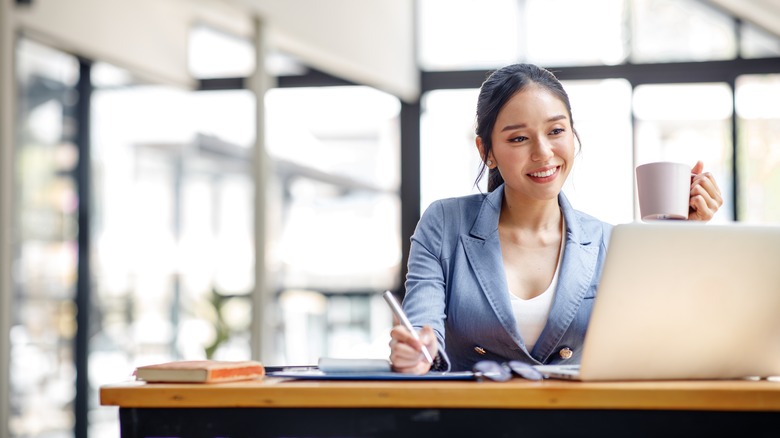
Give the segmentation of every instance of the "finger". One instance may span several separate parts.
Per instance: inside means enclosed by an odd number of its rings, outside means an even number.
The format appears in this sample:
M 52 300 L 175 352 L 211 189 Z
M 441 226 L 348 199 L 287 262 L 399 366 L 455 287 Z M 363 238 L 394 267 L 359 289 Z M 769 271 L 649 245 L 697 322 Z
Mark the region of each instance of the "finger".
M 422 345 L 422 343 L 409 332 L 404 326 L 400 325 L 395 325 L 391 330 L 391 338 L 396 340 L 397 342 L 411 345 L 419 350 Z
M 691 195 L 700 194 L 711 197 L 713 199 L 719 204 L 723 204 L 723 198 L 720 191 L 720 188 L 711 173 L 707 172 L 695 176 L 691 184 Z M 704 191 L 695 191 L 698 188 Z
M 703 163 L 700 159 L 694 166 L 691 171 L 692 174 L 697 175 L 701 173 L 703 169 Z
M 412 365 L 419 361 L 420 352 L 416 350 L 407 344 L 397 343 L 391 351 L 391 358 L 394 363 L 407 363 L 407 365 Z
M 407 357 L 416 361 L 425 360 L 422 352 L 423 344 L 416 338 L 404 327 L 399 325 L 394 327 L 391 331 L 391 353 L 400 354 L 404 357 Z
M 690 195 L 692 199 L 694 196 L 702 196 L 707 205 L 710 209 L 717 210 L 723 205 L 723 200 L 722 195 L 713 178 L 703 178 L 696 181 L 694 185 L 692 186 Z
M 413 348 L 407 344 L 397 342 L 392 346 L 390 356 L 391 362 L 400 366 L 411 366 L 419 361 L 419 353 Z
M 702 185 L 701 185 L 694 188 L 691 193 L 692 197 L 697 196 L 701 197 L 708 208 L 714 211 L 718 210 L 723 204 L 723 200 L 721 196 L 720 192 L 713 192 L 707 189 Z
M 721 192 L 713 176 L 709 173 L 705 173 L 697 176 L 692 183 L 691 192 L 692 195 L 697 194 L 707 195 L 706 196 L 714 200 L 717 207 L 721 206 L 723 204 L 723 200 Z M 701 188 L 704 192 L 694 192 L 697 187 Z
M 425 325 L 421 331 L 420 334 L 421 341 L 432 357 L 436 356 L 438 352 L 438 343 L 435 334 L 433 330 L 429 325 Z
M 700 195 L 696 195 L 691 198 L 690 204 L 689 220 L 694 220 L 709 221 L 713 217 L 716 210 L 709 207 L 704 197 Z
M 430 364 L 422 358 L 422 356 L 420 352 L 411 348 L 408 344 L 404 344 L 398 343 L 391 352 L 390 359 L 392 366 L 395 371 L 407 373 L 422 374 L 430 370 Z
M 393 363 L 392 367 L 394 371 L 401 373 L 420 375 L 427 373 L 430 369 L 430 365 L 426 363 L 422 362 L 418 362 L 412 366 L 400 366 L 394 363 Z
M 691 186 L 700 185 L 704 185 L 708 187 L 710 191 L 715 191 L 719 192 L 720 190 L 714 177 L 710 172 L 705 172 L 700 174 L 695 175 L 692 177 Z

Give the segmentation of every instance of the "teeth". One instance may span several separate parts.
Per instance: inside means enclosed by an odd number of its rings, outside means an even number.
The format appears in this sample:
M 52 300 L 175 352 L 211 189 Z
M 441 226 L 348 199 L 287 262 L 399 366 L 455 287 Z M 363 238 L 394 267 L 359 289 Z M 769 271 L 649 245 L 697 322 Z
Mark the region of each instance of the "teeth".
M 529 175 L 535 177 L 544 178 L 542 177 L 547 177 L 552 175 L 556 172 L 557 168 L 552 168 L 548 170 L 543 172 L 530 173 Z

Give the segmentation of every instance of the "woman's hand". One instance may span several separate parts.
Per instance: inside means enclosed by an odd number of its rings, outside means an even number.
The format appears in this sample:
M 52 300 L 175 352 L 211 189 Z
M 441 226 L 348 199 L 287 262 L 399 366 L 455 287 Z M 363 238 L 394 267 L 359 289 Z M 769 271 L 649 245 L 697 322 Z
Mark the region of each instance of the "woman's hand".
M 708 172 L 703 172 L 703 161 L 698 161 L 691 171 L 693 175 L 691 183 L 688 220 L 709 221 L 723 204 L 723 200 L 719 189 L 712 174 Z
M 425 358 L 422 352 L 423 345 L 427 348 L 431 356 L 435 358 L 438 351 L 438 347 L 433 329 L 429 326 L 424 326 L 420 333 L 420 340 L 417 340 L 403 325 L 395 325 L 391 331 L 391 340 L 389 344 L 391 349 L 390 358 L 394 371 L 419 375 L 427 373 L 431 367 Z

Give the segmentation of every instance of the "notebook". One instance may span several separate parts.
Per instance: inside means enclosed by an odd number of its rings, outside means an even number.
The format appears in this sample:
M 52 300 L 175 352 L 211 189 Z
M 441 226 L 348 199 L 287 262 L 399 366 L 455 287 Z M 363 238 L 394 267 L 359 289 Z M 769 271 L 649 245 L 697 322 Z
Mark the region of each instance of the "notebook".
M 717 225 L 678 221 L 622 224 L 614 227 L 588 329 L 585 338 L 579 367 L 544 365 L 535 367 L 548 377 L 593 381 L 624 380 L 728 379 L 736 378 L 780 376 L 780 227 L 738 224 Z

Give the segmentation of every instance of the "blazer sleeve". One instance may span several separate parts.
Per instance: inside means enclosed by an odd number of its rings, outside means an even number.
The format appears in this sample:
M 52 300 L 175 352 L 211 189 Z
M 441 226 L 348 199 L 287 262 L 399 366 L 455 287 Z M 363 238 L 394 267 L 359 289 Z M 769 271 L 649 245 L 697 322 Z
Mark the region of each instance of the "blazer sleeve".
M 432 326 L 437 338 L 440 360 L 437 369 L 443 371 L 450 369 L 449 360 L 445 351 L 446 286 L 445 265 L 442 254 L 443 242 L 447 237 L 448 231 L 445 220 L 444 210 L 441 201 L 435 201 L 425 212 L 422 216 L 411 239 L 403 307 L 413 325 L 419 329 L 426 325 Z

